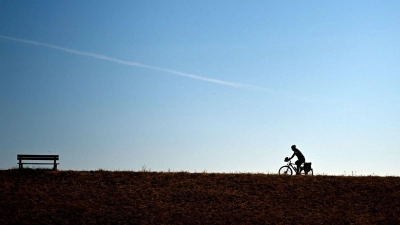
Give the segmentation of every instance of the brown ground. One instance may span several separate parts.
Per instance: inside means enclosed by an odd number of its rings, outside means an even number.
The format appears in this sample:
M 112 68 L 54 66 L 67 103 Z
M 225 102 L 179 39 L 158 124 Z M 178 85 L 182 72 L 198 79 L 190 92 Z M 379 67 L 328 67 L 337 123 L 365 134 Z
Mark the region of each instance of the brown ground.
M 64 171 L 32 170 L 0 170 L 0 224 L 204 224 L 370 224 L 400 224 L 400 177 L 367 177 L 319 176 L 286 176 L 258 174 L 216 174 L 212 173 L 154 172 Z

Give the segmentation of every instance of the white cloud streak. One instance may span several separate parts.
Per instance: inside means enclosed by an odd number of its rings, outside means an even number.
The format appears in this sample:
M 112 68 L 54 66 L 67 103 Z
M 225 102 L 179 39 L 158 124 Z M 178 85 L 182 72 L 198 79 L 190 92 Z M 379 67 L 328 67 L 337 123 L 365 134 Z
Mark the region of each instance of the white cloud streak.
M 135 62 L 126 61 L 111 57 L 106 56 L 104 55 L 67 48 L 51 44 L 40 42 L 29 40 L 0 35 L 0 38 L 16 42 L 28 44 L 45 47 L 54 49 L 74 54 L 100 59 L 108 61 L 125 65 L 144 68 L 163 72 L 173 74 L 184 77 L 186 77 L 207 82 L 216 83 L 221 85 L 230 86 L 238 88 L 246 88 L 264 89 L 259 87 L 251 85 L 220 80 L 196 75 L 182 72 L 174 70 L 148 65 L 143 64 Z

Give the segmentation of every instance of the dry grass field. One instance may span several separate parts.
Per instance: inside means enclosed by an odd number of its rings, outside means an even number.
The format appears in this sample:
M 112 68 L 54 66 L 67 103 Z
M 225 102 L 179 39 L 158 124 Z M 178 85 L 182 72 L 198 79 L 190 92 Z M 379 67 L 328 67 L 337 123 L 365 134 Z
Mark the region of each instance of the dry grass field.
M 209 173 L 163 172 L 76 171 L 54 171 L 39 169 L 26 169 L 21 171 L 17 170 L 0 170 L 0 224 L 296 224 L 400 224 L 400 177 L 374 177 L 368 176 L 356 177 L 334 176 L 284 176 L 260 174 L 231 174 Z

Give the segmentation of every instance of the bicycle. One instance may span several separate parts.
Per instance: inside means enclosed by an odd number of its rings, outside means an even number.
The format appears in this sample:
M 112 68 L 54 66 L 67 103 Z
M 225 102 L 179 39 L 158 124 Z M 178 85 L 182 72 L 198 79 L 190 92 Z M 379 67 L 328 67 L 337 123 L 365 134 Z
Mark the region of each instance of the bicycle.
M 293 175 L 293 171 L 297 171 L 297 166 L 289 160 L 287 161 L 285 158 L 285 162 L 287 162 L 287 165 L 283 166 L 279 169 L 279 175 Z M 309 167 L 309 171 L 306 172 L 304 168 L 304 162 L 301 167 L 300 165 L 300 175 L 313 175 L 313 170 L 311 167 L 311 163 L 309 163 L 310 169 Z

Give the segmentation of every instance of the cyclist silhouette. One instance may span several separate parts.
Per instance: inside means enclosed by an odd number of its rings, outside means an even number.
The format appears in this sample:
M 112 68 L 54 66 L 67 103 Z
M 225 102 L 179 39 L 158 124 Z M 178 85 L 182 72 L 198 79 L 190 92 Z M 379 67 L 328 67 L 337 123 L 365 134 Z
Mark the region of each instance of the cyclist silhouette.
M 291 160 L 294 156 L 297 156 L 298 160 L 294 163 L 298 166 L 297 167 L 296 175 L 300 175 L 300 167 L 304 162 L 305 164 L 305 158 L 304 156 L 299 149 L 296 148 L 296 145 L 292 145 L 291 148 L 292 149 L 294 153 L 293 154 L 290 158 L 287 159 L 287 161 Z

